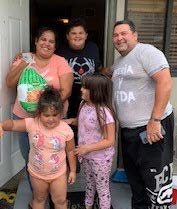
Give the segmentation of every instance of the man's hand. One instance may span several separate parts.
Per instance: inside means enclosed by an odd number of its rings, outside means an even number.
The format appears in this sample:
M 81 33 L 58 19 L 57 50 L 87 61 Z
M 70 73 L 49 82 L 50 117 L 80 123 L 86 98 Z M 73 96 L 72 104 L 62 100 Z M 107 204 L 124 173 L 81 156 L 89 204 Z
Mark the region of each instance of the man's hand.
M 151 144 L 157 142 L 161 139 L 163 138 L 161 131 L 161 125 L 160 121 L 158 122 L 153 120 L 149 120 L 148 124 L 147 125 L 147 138 L 149 143 Z

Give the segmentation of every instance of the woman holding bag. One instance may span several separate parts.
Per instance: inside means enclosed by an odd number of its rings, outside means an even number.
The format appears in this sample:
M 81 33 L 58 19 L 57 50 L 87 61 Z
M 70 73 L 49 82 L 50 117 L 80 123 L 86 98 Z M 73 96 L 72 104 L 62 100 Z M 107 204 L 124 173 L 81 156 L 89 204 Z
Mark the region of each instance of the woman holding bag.
M 54 31 L 50 28 L 41 28 L 38 32 L 35 41 L 35 49 L 36 47 L 35 53 L 29 53 L 33 62 L 31 66 L 35 68 L 40 75 L 47 81 L 47 84 L 51 85 L 55 88 L 59 90 L 63 102 L 64 102 L 65 112 L 66 114 L 68 104 L 67 100 L 71 93 L 73 81 L 73 74 L 71 69 L 65 59 L 59 56 L 54 54 L 56 48 L 57 36 Z M 16 88 L 21 74 L 25 68 L 29 65 L 28 60 L 23 56 L 17 59 L 12 65 L 6 77 L 6 85 L 10 88 Z M 28 161 L 29 146 L 28 135 L 25 133 L 19 133 L 19 144 L 22 156 L 25 159 L 26 165 Z M 14 118 L 17 119 L 25 118 L 33 116 L 25 111 L 21 106 L 17 97 L 13 109 Z

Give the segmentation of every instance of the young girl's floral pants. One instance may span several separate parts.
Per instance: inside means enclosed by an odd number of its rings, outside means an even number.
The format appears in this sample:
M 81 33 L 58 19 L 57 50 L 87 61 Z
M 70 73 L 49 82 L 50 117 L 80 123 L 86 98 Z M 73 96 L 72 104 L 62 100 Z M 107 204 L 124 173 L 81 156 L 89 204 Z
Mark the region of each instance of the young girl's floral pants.
M 96 191 L 97 191 L 99 199 L 99 201 L 100 209 L 110 209 L 111 205 L 111 197 L 109 185 L 109 181 L 112 164 L 112 158 L 107 160 L 106 159 L 102 160 L 87 159 L 83 159 L 82 164 L 86 180 L 86 188 L 85 205 L 88 206 L 92 206 L 94 202 L 94 199 Z

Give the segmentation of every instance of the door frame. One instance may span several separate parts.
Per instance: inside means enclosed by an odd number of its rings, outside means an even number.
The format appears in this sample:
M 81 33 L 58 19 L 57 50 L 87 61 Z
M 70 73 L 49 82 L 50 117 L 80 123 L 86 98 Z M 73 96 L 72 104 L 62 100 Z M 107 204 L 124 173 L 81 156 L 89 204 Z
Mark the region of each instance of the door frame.
M 12 61 L 16 54 L 20 52 L 29 52 L 29 0 L 0 0 L 0 28 L 1 26 L 0 35 L 0 51 L 1 55 L 0 64 L 0 77 L 1 75 L 0 84 L 0 95 L 1 93 L 0 102 L 0 121 L 12 118 L 12 111 L 14 102 L 16 95 L 15 88 L 11 89 L 6 86 L 5 80 L 7 73 L 9 69 L 12 64 Z M 25 164 L 20 152 L 19 148 L 18 139 L 17 133 L 5 132 L 3 136 L 0 140 L 0 186 L 3 185 L 15 175 L 23 168 Z
M 125 17 L 125 12 L 127 4 L 127 0 L 106 0 L 106 12 L 105 16 L 106 20 L 105 23 L 105 33 L 104 52 L 104 64 L 106 67 L 110 67 L 113 63 L 116 58 L 121 55 L 114 49 L 112 38 L 113 36 L 113 29 L 114 25 L 117 20 L 123 20 Z

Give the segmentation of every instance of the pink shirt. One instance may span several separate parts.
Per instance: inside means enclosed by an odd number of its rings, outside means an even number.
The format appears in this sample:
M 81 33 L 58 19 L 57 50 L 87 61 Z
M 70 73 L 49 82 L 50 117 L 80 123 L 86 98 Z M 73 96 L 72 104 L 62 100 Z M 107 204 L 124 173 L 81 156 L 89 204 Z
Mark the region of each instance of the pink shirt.
M 99 124 L 95 107 L 90 105 L 84 104 L 81 109 L 79 114 L 78 125 L 78 135 L 79 141 L 78 139 L 79 145 L 90 144 L 101 141 L 103 138 L 103 136 L 99 126 Z M 114 153 L 114 148 L 112 145 L 112 147 L 104 149 L 98 151 L 94 151 L 84 155 L 84 158 L 91 159 L 111 159 Z M 109 109 L 104 107 L 102 108 L 105 110 L 106 116 L 106 120 L 105 124 L 102 121 L 102 125 L 108 124 L 111 123 L 115 123 L 114 119 Z
M 38 178 L 44 179 L 45 180 L 49 180 L 54 179 L 58 177 L 66 172 L 66 156 L 65 147 L 66 141 L 72 140 L 73 136 L 73 132 L 69 125 L 65 123 L 65 122 L 61 120 L 59 124 L 56 128 L 52 129 L 47 129 L 41 124 L 39 119 L 37 118 L 26 118 L 25 120 L 26 124 L 26 128 L 29 136 L 30 149 L 29 156 L 28 169 L 30 174 Z
M 39 67 L 36 63 L 32 64 L 37 70 L 40 75 L 45 78 L 49 85 L 53 85 L 56 89 L 60 89 L 60 76 L 61 76 L 68 73 L 72 73 L 72 70 L 65 59 L 64 58 L 54 54 L 51 58 L 48 64 L 44 67 Z M 26 113 L 20 105 L 17 99 L 17 97 L 14 105 L 13 112 L 13 113 L 19 117 L 22 118 L 30 117 L 33 116 L 27 113 Z M 18 59 L 17 61 L 13 63 L 13 65 L 18 66 L 21 61 L 21 59 Z M 67 112 L 68 102 L 67 100 L 65 103 L 65 113 Z M 34 60 L 35 60 L 35 56 L 33 53 L 32 56 L 34 56 Z

